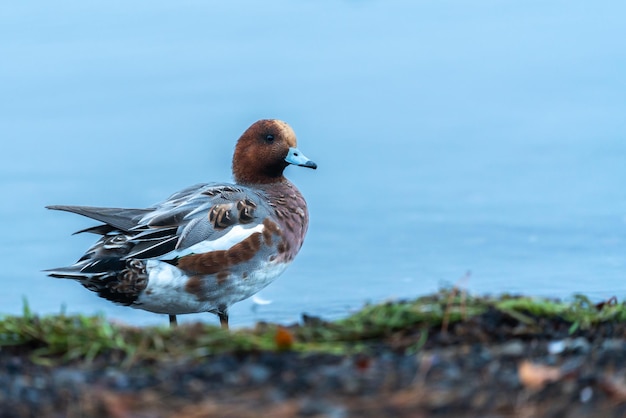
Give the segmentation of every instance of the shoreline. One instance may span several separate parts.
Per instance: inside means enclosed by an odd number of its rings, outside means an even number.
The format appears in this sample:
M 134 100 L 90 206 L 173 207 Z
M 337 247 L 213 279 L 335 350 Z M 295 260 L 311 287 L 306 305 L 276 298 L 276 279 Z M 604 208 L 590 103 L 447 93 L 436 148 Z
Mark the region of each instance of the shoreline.
M 596 305 L 582 295 L 569 302 L 519 296 L 482 297 L 469 295 L 457 289 L 448 289 L 412 300 L 369 305 L 349 317 L 331 322 L 305 315 L 300 323 L 286 327 L 262 322 L 251 328 L 226 331 L 200 322 L 172 329 L 164 327 L 130 327 L 108 322 L 106 318 L 58 315 L 39 317 L 25 310 L 23 316 L 2 316 L 0 322 L 0 417 L 52 416 L 135 417 L 202 417 L 313 416 L 324 417 L 425 416 L 490 417 L 624 416 L 626 412 L 626 305 L 614 299 Z

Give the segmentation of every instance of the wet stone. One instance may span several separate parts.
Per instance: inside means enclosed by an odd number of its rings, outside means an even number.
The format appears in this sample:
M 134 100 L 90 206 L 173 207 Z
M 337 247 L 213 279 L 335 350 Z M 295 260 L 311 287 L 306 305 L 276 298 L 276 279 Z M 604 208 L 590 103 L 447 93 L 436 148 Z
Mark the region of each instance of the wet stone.
M 499 349 L 499 354 L 503 356 L 514 357 L 518 357 L 522 356 L 525 352 L 525 345 L 521 341 L 517 340 L 513 340 L 506 343 L 502 345 Z

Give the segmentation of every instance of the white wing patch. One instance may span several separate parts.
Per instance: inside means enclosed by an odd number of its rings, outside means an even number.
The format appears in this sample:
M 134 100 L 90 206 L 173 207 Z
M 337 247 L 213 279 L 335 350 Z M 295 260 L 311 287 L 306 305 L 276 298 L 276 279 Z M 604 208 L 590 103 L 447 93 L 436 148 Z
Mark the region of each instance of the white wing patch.
M 220 238 L 213 240 L 208 240 L 202 241 L 187 248 L 174 250 L 159 257 L 157 259 L 161 260 L 176 257 L 182 257 L 191 254 L 198 254 L 222 250 L 228 250 L 234 245 L 244 240 L 254 233 L 257 232 L 263 232 L 264 228 L 263 223 L 251 228 L 250 227 L 246 228 L 240 225 L 233 226 L 231 230 Z

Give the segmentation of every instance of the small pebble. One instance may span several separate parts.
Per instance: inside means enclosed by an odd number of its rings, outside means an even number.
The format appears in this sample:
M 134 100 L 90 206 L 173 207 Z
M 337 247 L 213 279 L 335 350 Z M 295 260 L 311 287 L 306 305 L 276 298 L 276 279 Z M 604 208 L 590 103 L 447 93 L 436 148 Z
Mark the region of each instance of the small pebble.
M 625 340 L 615 339 L 606 339 L 608 340 L 603 341 L 601 345 L 601 348 L 608 351 L 623 351 L 626 349 L 626 345 L 624 341 Z
M 548 343 L 548 352 L 553 355 L 559 354 L 563 352 L 565 349 L 566 345 L 564 340 L 561 340 L 557 341 L 553 341 Z
M 500 354 L 504 356 L 517 357 L 524 355 L 525 349 L 524 344 L 518 340 L 514 340 L 506 343 L 500 347 Z
M 587 386 L 580 391 L 580 400 L 583 404 L 588 402 L 592 399 L 593 395 L 593 390 L 591 387 Z

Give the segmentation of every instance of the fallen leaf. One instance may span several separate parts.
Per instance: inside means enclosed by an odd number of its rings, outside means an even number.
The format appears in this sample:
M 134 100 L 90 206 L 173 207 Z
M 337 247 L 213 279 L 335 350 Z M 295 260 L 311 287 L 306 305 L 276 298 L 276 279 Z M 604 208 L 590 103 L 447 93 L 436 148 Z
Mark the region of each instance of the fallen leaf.
M 560 379 L 562 375 L 561 371 L 556 367 L 535 364 L 529 361 L 525 360 L 518 365 L 518 375 L 521 383 L 526 387 L 533 389 L 540 389 L 548 383 L 556 381 Z
M 275 341 L 276 345 L 279 350 L 289 350 L 293 346 L 295 339 L 292 333 L 286 328 L 282 326 L 279 326 L 276 331 L 275 337 Z
M 601 378 L 599 382 L 602 389 L 611 397 L 619 402 L 626 402 L 626 383 L 621 379 L 614 377 L 610 376 L 606 376 Z

